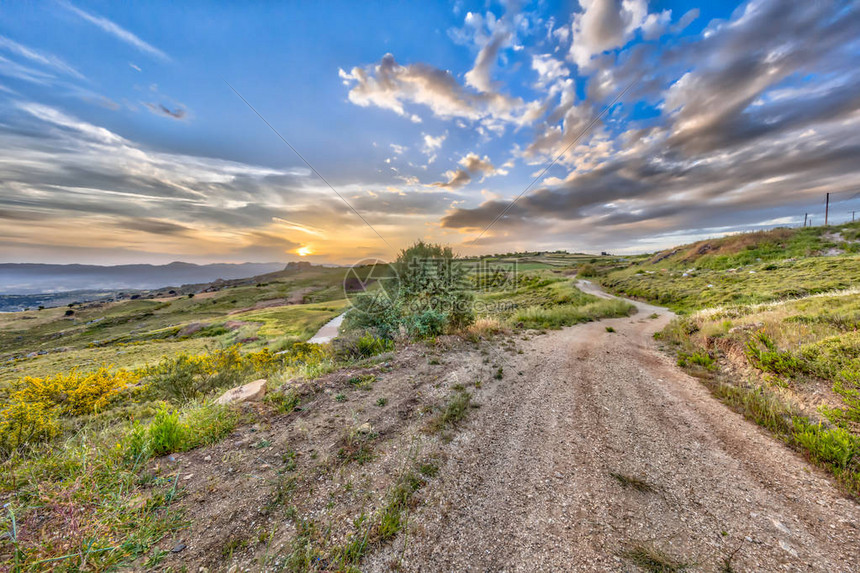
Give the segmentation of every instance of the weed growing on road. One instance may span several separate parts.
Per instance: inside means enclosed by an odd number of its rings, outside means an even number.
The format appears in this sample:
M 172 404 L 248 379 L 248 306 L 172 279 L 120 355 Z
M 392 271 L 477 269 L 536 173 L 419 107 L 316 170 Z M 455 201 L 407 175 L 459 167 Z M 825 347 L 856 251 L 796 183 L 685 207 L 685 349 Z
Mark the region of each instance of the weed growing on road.
M 639 492 L 648 493 L 655 491 L 654 486 L 639 478 L 615 472 L 611 472 L 609 475 L 621 484 L 625 488 L 631 488 Z
M 634 564 L 642 569 L 651 573 L 678 573 L 686 570 L 689 565 L 670 556 L 662 550 L 648 544 L 637 543 L 624 550 L 620 556 L 629 560 Z
M 461 387 L 457 389 L 450 395 L 444 408 L 430 423 L 430 430 L 436 432 L 444 430 L 456 426 L 466 416 L 471 405 L 471 401 L 472 395 Z

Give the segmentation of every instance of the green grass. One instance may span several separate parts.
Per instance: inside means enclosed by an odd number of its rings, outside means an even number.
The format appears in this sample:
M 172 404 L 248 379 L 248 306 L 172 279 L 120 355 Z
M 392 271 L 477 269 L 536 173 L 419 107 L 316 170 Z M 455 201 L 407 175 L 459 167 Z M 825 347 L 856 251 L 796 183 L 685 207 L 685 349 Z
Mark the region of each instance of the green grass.
M 684 562 L 672 557 L 662 550 L 655 547 L 649 544 L 639 543 L 632 545 L 620 553 L 621 557 L 628 560 L 640 568 L 651 573 L 678 573 L 687 570 L 689 565 Z
M 304 340 L 308 339 L 327 322 L 342 312 L 343 308 L 348 303 L 344 300 L 318 304 L 285 306 L 231 315 L 231 319 L 263 324 L 257 331 L 258 335 L 268 338 L 289 337 Z
M 533 306 L 515 313 L 511 320 L 516 324 L 521 324 L 524 328 L 541 329 L 557 329 L 562 327 L 601 319 L 630 315 L 636 308 L 626 301 L 615 299 L 607 300 L 594 297 L 594 301 L 581 305 L 566 304 L 550 307 Z
M 860 496 L 860 461 L 858 451 L 860 430 L 860 298 L 856 289 L 860 284 L 860 222 L 826 228 L 780 229 L 707 240 L 632 260 L 598 272 L 600 282 L 613 291 L 665 305 L 682 314 L 656 336 L 672 345 L 680 366 L 689 368 L 702 378 L 715 395 L 748 418 L 765 427 L 835 475 L 849 493 Z M 724 382 L 717 373 L 719 358 L 735 362 L 737 366 L 757 370 L 759 374 L 746 381 Z
M 144 554 L 164 536 L 184 525 L 182 515 L 171 506 L 182 493 L 175 474 L 157 475 L 146 472 L 147 462 L 154 456 L 169 452 L 182 451 L 218 440 L 231 431 L 239 420 L 235 413 L 222 407 L 196 405 L 179 411 L 163 410 L 149 422 L 103 428 L 87 427 L 66 439 L 60 447 L 44 446 L 26 458 L 14 458 L 5 462 L 0 473 L 0 492 L 11 505 L 0 519 L 0 530 L 12 532 L 11 521 L 16 516 L 18 536 L 12 538 L 12 555 L 7 554 L 8 544 L 0 546 L 0 556 L 17 560 L 21 570 L 35 571 L 74 570 L 77 564 L 86 562 L 89 570 L 112 570 Z M 31 515 L 37 511 L 44 526 L 37 529 Z M 156 561 L 160 558 L 156 550 L 149 558 Z
M 260 346 L 277 343 L 281 339 L 306 340 L 323 324 L 338 314 L 347 302 L 343 298 L 343 269 L 313 268 L 298 274 L 283 273 L 267 284 L 229 287 L 216 292 L 199 294 L 193 298 L 177 297 L 78 305 L 73 316 L 65 317 L 66 307 L 0 314 L 0 383 L 16 378 L 23 373 L 41 376 L 69 370 L 72 366 L 83 367 L 108 363 L 121 367 L 134 368 L 181 351 L 197 353 L 207 348 L 226 346 L 248 339 L 259 339 L 249 346 Z M 284 304 L 297 296 L 305 300 L 306 304 L 254 309 L 255 305 Z M 183 335 L 183 329 L 196 324 L 191 334 Z M 39 351 L 47 353 L 30 358 L 25 355 Z M 224 327 L 229 321 L 233 327 Z
M 748 365 L 760 371 L 768 382 L 791 390 L 801 395 L 809 388 L 823 383 L 828 386 L 840 401 L 827 403 L 820 410 L 831 422 L 850 428 L 852 423 L 860 422 L 860 299 L 856 291 L 850 290 L 780 302 L 713 309 L 678 318 L 668 325 L 662 334 L 662 338 L 676 347 L 680 366 L 696 364 L 708 369 L 717 367 L 713 356 L 733 352 L 733 356 L 743 356 Z
M 471 403 L 472 395 L 463 388 L 456 388 L 449 396 L 446 403 L 442 409 L 430 423 L 430 429 L 433 431 L 442 431 L 456 426 L 467 416 Z
M 648 257 L 636 259 L 601 273 L 599 279 L 602 284 L 613 291 L 667 306 L 675 311 L 687 313 L 699 309 L 718 306 L 760 303 L 841 289 L 856 285 L 860 274 L 860 244 L 856 238 L 860 222 L 829 228 L 785 229 L 731 236 L 680 247 Z M 831 240 L 831 233 L 854 242 Z M 826 257 L 830 249 L 837 249 L 842 253 Z
M 762 381 L 751 380 L 744 384 L 723 382 L 709 372 L 701 378 L 714 395 L 747 418 L 769 430 L 789 445 L 805 453 L 811 461 L 831 472 L 849 494 L 860 498 L 860 436 L 857 432 L 860 380 L 853 378 L 860 353 L 860 337 L 853 331 L 825 338 L 824 344 L 832 344 L 835 339 L 855 350 L 851 353 L 806 352 L 802 350 L 821 346 L 823 342 L 811 342 L 791 348 L 790 340 L 807 340 L 816 333 L 829 332 L 829 321 L 816 322 L 817 331 L 806 330 L 807 324 L 797 331 L 798 323 L 792 319 L 800 307 L 806 312 L 819 305 L 845 309 L 843 298 L 850 297 L 853 305 L 860 305 L 855 295 L 835 295 L 828 297 L 817 297 L 815 303 L 808 300 L 765 306 L 765 312 L 760 308 L 732 309 L 727 311 L 738 320 L 748 320 L 764 327 L 758 331 L 740 330 L 726 333 L 721 312 L 702 313 L 676 320 L 664 332 L 664 339 L 683 349 L 708 344 L 711 351 L 756 341 L 756 352 L 748 352 L 746 356 L 751 365 L 761 368 L 764 374 Z M 819 407 L 818 412 L 803 402 L 804 390 L 817 383 L 832 385 L 836 395 L 841 397 L 843 404 Z M 835 379 L 805 378 L 818 367 L 821 373 L 836 373 Z M 719 345 L 701 332 L 718 335 Z M 791 402 L 784 396 L 785 391 L 796 397 Z M 849 370 L 841 369 L 847 362 L 852 364 Z M 679 356 L 690 356 L 680 350 Z

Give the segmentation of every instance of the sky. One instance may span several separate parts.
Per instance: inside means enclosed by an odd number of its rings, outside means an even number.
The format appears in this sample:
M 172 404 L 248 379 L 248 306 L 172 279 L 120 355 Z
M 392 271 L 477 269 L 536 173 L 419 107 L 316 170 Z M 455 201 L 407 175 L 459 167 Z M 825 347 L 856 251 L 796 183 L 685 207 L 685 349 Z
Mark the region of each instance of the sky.
M 0 3 L 0 262 L 90 263 L 291 261 L 346 264 L 373 257 L 388 259 L 416 239 L 447 243 L 463 255 L 531 250 L 646 252 L 701 238 L 783 225 L 823 224 L 825 193 L 831 193 L 831 223 L 847 221 L 860 206 L 860 2 L 755 0 L 749 2 L 613 0 L 522 2 L 133 2 L 45 0 Z

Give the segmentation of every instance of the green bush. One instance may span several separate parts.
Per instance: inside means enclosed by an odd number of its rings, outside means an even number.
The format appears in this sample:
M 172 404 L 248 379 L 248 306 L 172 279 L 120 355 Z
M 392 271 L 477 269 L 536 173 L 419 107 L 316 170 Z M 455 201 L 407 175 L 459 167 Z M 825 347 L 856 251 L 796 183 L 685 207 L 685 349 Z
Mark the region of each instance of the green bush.
M 448 321 L 448 315 L 444 313 L 431 309 L 427 309 L 418 313 L 407 316 L 404 320 L 409 335 L 415 338 L 424 338 L 437 336 L 443 334 L 446 325 Z
M 746 355 L 753 366 L 764 372 L 769 372 L 777 375 L 790 377 L 801 371 L 801 363 L 792 353 L 779 350 L 776 345 L 764 331 L 759 331 L 746 343 Z
M 333 341 L 333 349 L 336 357 L 341 360 L 356 360 L 370 357 L 385 352 L 389 352 L 394 350 L 394 343 L 391 339 L 377 336 L 372 331 L 359 331 L 357 332 L 349 332 Z
M 716 361 L 708 353 L 701 351 L 696 351 L 692 353 L 687 353 L 681 352 L 678 356 L 678 365 L 684 367 L 690 365 L 690 364 L 700 366 L 706 369 L 713 370 L 716 368 Z
M 578 275 L 584 277 L 593 277 L 597 276 L 597 272 L 594 266 L 590 263 L 586 263 L 581 265 L 578 269 Z
M 365 331 L 371 331 L 381 338 L 392 339 L 398 333 L 401 322 L 401 314 L 402 308 L 399 300 L 390 300 L 378 293 L 363 293 L 352 299 L 353 309 L 348 312 L 344 321 L 344 330 L 348 332 L 356 330 Z
M 148 430 L 149 436 L 149 442 L 152 454 L 157 456 L 181 450 L 184 442 L 185 433 L 183 425 L 180 423 L 179 412 L 175 410 L 171 411 L 164 405 L 157 413 L 150 425 Z
M 834 468 L 841 471 L 857 466 L 854 471 L 860 472 L 860 464 L 853 463 L 860 453 L 860 437 L 855 436 L 843 428 L 826 428 L 820 424 L 813 424 L 809 420 L 799 417 L 794 419 L 795 429 L 793 435 L 794 439 L 807 450 L 814 459 L 822 463 L 830 465 Z

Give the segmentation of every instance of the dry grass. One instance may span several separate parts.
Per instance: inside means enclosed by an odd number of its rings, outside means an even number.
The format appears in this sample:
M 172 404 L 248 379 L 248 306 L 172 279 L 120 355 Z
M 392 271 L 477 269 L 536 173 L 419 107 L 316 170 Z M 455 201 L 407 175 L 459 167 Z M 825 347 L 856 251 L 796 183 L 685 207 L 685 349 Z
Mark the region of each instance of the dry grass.
M 621 484 L 625 488 L 630 488 L 640 492 L 647 493 L 653 492 L 657 489 L 646 481 L 636 477 L 615 472 L 611 472 L 609 475 Z
M 690 565 L 672 557 L 665 552 L 649 544 L 639 543 L 635 543 L 620 553 L 621 557 L 627 559 L 637 566 L 646 571 L 653 573 L 678 573 L 686 570 Z
M 485 337 L 498 334 L 507 334 L 510 332 L 510 328 L 503 322 L 495 318 L 488 318 L 479 318 L 472 324 L 465 329 L 467 335 L 477 337 Z

